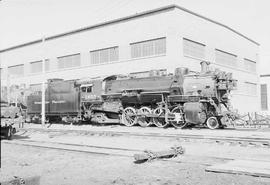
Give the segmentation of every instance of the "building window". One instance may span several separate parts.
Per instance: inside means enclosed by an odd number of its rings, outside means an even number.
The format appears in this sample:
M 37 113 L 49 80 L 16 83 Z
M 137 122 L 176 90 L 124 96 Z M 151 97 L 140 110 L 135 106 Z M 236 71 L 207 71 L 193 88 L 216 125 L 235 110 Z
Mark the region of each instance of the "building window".
M 267 84 L 261 84 L 261 109 L 264 110 L 268 110 L 268 102 L 267 95 L 268 97 L 267 92 Z
M 41 92 L 42 90 L 42 84 L 30 84 L 30 86 L 29 86 L 31 91 L 34 92 Z
M 197 42 L 184 38 L 183 41 L 183 53 L 185 56 L 189 56 L 201 59 L 204 59 L 205 57 L 205 45 L 201 43 Z
M 4 79 L 4 73 L 2 72 L 4 72 L 3 68 L 0 68 L 0 76 L 1 80 Z
M 245 58 L 244 61 L 244 65 L 245 69 L 252 72 L 256 72 L 256 62 Z
M 112 47 L 110 48 L 102 49 L 91 51 L 90 52 L 91 60 L 91 64 L 99 64 L 111 62 L 116 61 L 119 59 L 119 48 L 117 47 Z
M 251 95 L 256 95 L 257 93 L 257 84 L 255 83 L 245 82 L 245 85 L 246 89 L 245 87 L 246 94 Z
M 237 56 L 233 54 L 220 50 L 216 49 L 215 52 L 215 61 L 218 63 L 230 66 L 236 66 L 237 64 Z
M 42 73 L 43 65 L 42 66 L 42 61 L 35 61 L 37 62 L 32 62 L 30 63 L 31 69 L 31 73 Z M 45 71 L 49 71 L 50 69 L 50 63 L 49 59 L 45 59 Z
M 7 86 L 5 86 L 1 85 L 1 102 L 7 102 L 8 100 L 8 91 Z
M 24 76 L 24 65 L 22 64 L 20 65 L 12 66 L 8 67 L 8 73 L 10 77 L 19 77 Z
M 42 63 L 42 61 L 37 61 L 35 62 L 31 62 L 30 64 L 31 68 L 30 66 L 31 72 L 32 73 L 41 73 L 42 71 L 42 66 L 43 68 Z
M 164 54 L 166 53 L 166 38 L 158 38 L 160 39 L 156 39 L 145 41 L 134 43 L 132 43 L 130 44 L 131 48 L 131 58 L 137 58 L 149 56 L 154 56 Z
M 45 71 L 50 71 L 50 60 L 49 59 L 45 59 Z
M 80 54 L 73 54 L 75 55 L 70 55 L 66 56 L 58 57 L 58 69 L 62 69 L 75 67 L 80 66 Z
M 84 85 L 82 86 L 81 87 L 81 92 L 90 93 L 92 93 L 93 90 L 92 87 L 93 89 L 92 85 Z

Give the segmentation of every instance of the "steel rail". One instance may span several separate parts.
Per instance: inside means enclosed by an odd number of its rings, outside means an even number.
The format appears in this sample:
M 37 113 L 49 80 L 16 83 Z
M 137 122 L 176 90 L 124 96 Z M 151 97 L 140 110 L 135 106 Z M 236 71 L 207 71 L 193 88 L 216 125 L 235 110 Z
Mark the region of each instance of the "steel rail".
M 131 155 L 127 155 L 118 153 L 114 153 L 110 152 L 113 150 L 120 151 L 138 152 L 142 152 L 142 150 L 136 150 L 124 148 L 117 148 L 101 146 L 89 145 L 78 144 L 64 143 L 58 142 L 38 141 L 22 139 L 19 139 L 21 140 L 8 140 L 2 141 L 2 143 L 11 144 L 28 146 L 41 148 L 52 149 L 68 151 L 75 152 L 88 153 L 92 154 L 107 155 L 111 155 L 122 156 L 131 157 Z M 88 150 L 89 149 L 95 149 L 109 150 L 106 152 L 100 152 Z M 71 148 L 69 147 L 82 147 L 80 148 Z
M 215 141 L 230 142 L 236 142 L 240 144 L 243 143 L 251 143 L 255 144 L 255 143 L 264 145 L 265 146 L 270 146 L 270 138 L 252 137 L 253 138 L 247 137 L 241 137 L 221 136 L 210 136 L 194 134 L 171 134 L 151 133 L 141 133 L 135 132 L 115 131 L 100 131 L 80 130 L 72 130 L 52 129 L 48 129 L 33 128 L 29 129 L 20 129 L 26 131 L 51 132 L 63 134 L 70 133 L 79 133 L 92 135 L 107 136 L 128 136 L 143 137 L 164 138 L 186 139 L 203 140 Z

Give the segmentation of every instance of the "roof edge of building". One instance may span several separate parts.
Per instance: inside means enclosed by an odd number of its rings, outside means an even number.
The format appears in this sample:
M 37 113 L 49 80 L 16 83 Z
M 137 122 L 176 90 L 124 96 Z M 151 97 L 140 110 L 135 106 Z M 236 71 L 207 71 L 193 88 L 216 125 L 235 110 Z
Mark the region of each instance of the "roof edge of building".
M 260 77 L 270 77 L 270 74 L 262 74 L 264 75 L 260 75 Z
M 161 12 L 168 10 L 172 10 L 176 8 L 196 16 L 201 18 L 218 25 L 230 30 L 231 31 L 239 35 L 255 44 L 259 46 L 260 44 L 257 42 L 238 32 L 230 27 L 218 22 L 199 14 L 180 6 L 175 4 L 170 4 L 172 5 L 165 6 L 158 8 L 141 12 L 142 13 L 137 13 L 132 15 L 119 18 L 113 20 L 107 21 L 89 26 L 81 28 L 66 32 L 47 37 L 44 38 L 46 42 L 46 40 L 50 40 L 69 35 L 88 30 L 93 29 L 112 24 L 117 23 L 122 21 L 126 21 L 135 18 L 151 14 Z M 42 39 L 39 39 L 32 41 L 21 44 L 7 48 L 0 50 L 0 54 L 1 53 L 15 49 L 34 44 L 41 42 L 42 42 Z
M 135 18 L 151 14 L 161 12 L 168 10 L 171 10 L 176 8 L 176 5 L 172 4 L 172 5 L 165 6 L 158 8 L 150 10 L 145 11 L 131 15 L 115 19 L 103 22 L 77 29 L 62 33 L 54 35 L 47 37 L 44 38 L 45 42 L 47 40 L 51 40 L 57 38 L 73 34 L 91 29 L 92 29 L 108 25 L 116 23 L 123 21 L 126 21 Z M 0 53 L 11 50 L 26 46 L 34 44 L 40 42 L 42 42 L 42 39 L 38 39 L 38 40 L 28 42 L 10 47 L 0 50 Z
M 196 16 L 206 20 L 213 23 L 223 27 L 237 34 L 257 45 L 260 46 L 260 44 L 252 39 L 246 36 L 232 28 L 219 22 L 212 19 L 206 17 L 200 14 L 194 12 L 190 10 L 185 8 L 178 5 L 173 5 L 177 8 L 181 10 L 189 13 Z

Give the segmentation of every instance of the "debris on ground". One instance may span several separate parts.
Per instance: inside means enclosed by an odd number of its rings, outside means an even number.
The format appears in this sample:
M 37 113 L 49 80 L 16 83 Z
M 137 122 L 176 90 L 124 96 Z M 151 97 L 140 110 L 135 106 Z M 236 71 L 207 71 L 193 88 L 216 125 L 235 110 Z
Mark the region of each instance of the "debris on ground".
M 178 156 L 184 154 L 184 148 L 181 146 L 174 146 L 176 147 L 172 147 L 168 150 L 155 152 L 150 150 L 145 150 L 144 153 L 140 154 L 134 154 L 134 158 L 136 163 L 140 163 L 148 161 L 152 161 L 153 159 L 164 158 L 173 158 Z
M 39 185 L 40 183 L 40 176 L 37 176 L 24 178 L 16 176 L 14 176 L 13 179 L 10 180 L 6 182 L 1 182 L 1 185 Z

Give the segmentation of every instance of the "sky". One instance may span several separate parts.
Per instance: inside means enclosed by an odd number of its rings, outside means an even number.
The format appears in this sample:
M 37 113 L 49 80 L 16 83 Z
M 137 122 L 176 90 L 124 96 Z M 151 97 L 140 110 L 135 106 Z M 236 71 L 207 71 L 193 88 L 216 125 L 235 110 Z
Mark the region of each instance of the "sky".
M 259 74 L 270 74 L 270 1 L 268 0 L 0 0 L 0 49 L 6 48 L 34 40 L 40 39 L 44 36 L 49 36 L 65 32 L 79 28 L 99 23 L 121 17 L 129 15 L 171 4 L 176 4 L 202 15 L 226 25 L 236 30 L 260 44 L 260 64 Z

